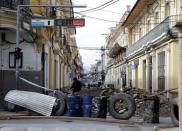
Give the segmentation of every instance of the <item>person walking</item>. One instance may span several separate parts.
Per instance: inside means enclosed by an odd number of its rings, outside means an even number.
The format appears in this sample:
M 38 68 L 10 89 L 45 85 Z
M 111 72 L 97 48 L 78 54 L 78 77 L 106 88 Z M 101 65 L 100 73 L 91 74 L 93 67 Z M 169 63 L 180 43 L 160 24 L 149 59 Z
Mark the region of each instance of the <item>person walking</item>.
M 82 86 L 80 81 L 76 78 L 74 78 L 73 81 L 71 88 L 72 90 L 73 88 L 73 93 L 78 92 L 81 90 L 81 86 Z

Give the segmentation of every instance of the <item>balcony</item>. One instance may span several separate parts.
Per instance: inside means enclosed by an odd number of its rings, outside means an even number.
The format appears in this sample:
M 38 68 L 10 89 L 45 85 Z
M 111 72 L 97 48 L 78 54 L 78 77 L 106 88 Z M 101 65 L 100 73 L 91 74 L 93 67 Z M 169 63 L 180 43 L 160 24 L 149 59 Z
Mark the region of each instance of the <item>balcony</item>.
M 16 10 L 17 9 L 17 5 L 22 4 L 29 4 L 29 0 L 0 0 L 0 7 L 4 7 L 9 9 Z
M 176 35 L 176 31 L 173 27 L 176 23 L 177 22 L 182 20 L 182 15 L 173 15 L 168 17 L 163 21 L 155 27 L 148 33 L 141 38 L 136 42 L 131 47 L 126 50 L 126 55 L 127 57 L 132 55 L 137 52 L 138 52 L 146 47 L 150 44 L 153 44 L 153 40 L 154 41 L 158 39 L 162 36 L 166 34 L 175 36 Z
M 109 59 L 107 63 L 107 67 L 109 67 L 114 64 L 114 59 Z
M 109 50 L 108 56 L 112 58 L 115 58 L 118 54 L 119 56 L 119 52 L 120 54 L 122 50 L 124 53 L 126 50 L 126 48 L 122 47 L 117 43 L 115 43 L 113 47 Z

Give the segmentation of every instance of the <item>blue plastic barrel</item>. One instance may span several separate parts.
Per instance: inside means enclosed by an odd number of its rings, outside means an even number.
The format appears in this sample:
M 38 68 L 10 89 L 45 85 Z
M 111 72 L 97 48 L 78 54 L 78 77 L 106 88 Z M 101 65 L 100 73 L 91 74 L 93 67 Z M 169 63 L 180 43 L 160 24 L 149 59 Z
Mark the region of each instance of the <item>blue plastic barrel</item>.
M 92 100 L 93 96 L 82 96 L 82 116 L 86 117 L 90 117 L 91 115 L 91 110 Z
M 81 105 L 82 105 L 81 101 L 81 97 L 79 96 L 68 96 L 67 100 L 68 114 L 70 116 L 78 117 L 82 115 L 82 110 Z

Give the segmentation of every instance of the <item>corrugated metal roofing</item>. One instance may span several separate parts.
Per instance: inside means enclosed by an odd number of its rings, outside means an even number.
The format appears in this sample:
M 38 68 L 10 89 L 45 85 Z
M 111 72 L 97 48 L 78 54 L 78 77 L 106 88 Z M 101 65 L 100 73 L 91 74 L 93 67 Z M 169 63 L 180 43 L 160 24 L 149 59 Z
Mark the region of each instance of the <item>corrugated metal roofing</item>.
M 56 98 L 51 96 L 45 95 L 38 93 L 25 91 L 11 90 L 13 91 L 9 91 L 5 97 L 5 101 L 7 101 L 16 105 L 18 105 L 31 110 L 46 116 L 50 116 L 52 112 L 53 106 L 55 102 Z

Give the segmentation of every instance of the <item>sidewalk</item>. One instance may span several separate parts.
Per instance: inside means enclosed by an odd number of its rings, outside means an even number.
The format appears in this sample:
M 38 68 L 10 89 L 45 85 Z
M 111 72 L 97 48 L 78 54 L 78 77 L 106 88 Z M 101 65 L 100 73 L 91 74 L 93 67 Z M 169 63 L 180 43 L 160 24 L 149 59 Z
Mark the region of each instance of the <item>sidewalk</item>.
M 144 124 L 143 119 L 137 117 L 133 117 L 129 120 L 119 120 L 115 119 L 110 116 L 107 116 L 107 119 L 93 118 L 78 117 L 60 116 L 50 116 L 52 117 L 46 116 L 27 116 L 29 115 L 27 111 L 16 112 L 0 111 L 0 120 L 18 119 L 56 119 L 74 120 L 83 121 L 87 121 L 94 122 L 92 121 L 98 122 L 113 123 L 117 123 L 123 125 L 123 124 L 134 125 L 138 126 L 142 131 L 177 131 L 180 129 L 175 127 L 174 127 L 171 121 L 170 117 L 160 117 L 160 123 L 145 123 Z
M 12 112 L 4 111 L 0 111 L 0 117 L 9 116 L 28 116 L 28 112 L 26 111 Z

